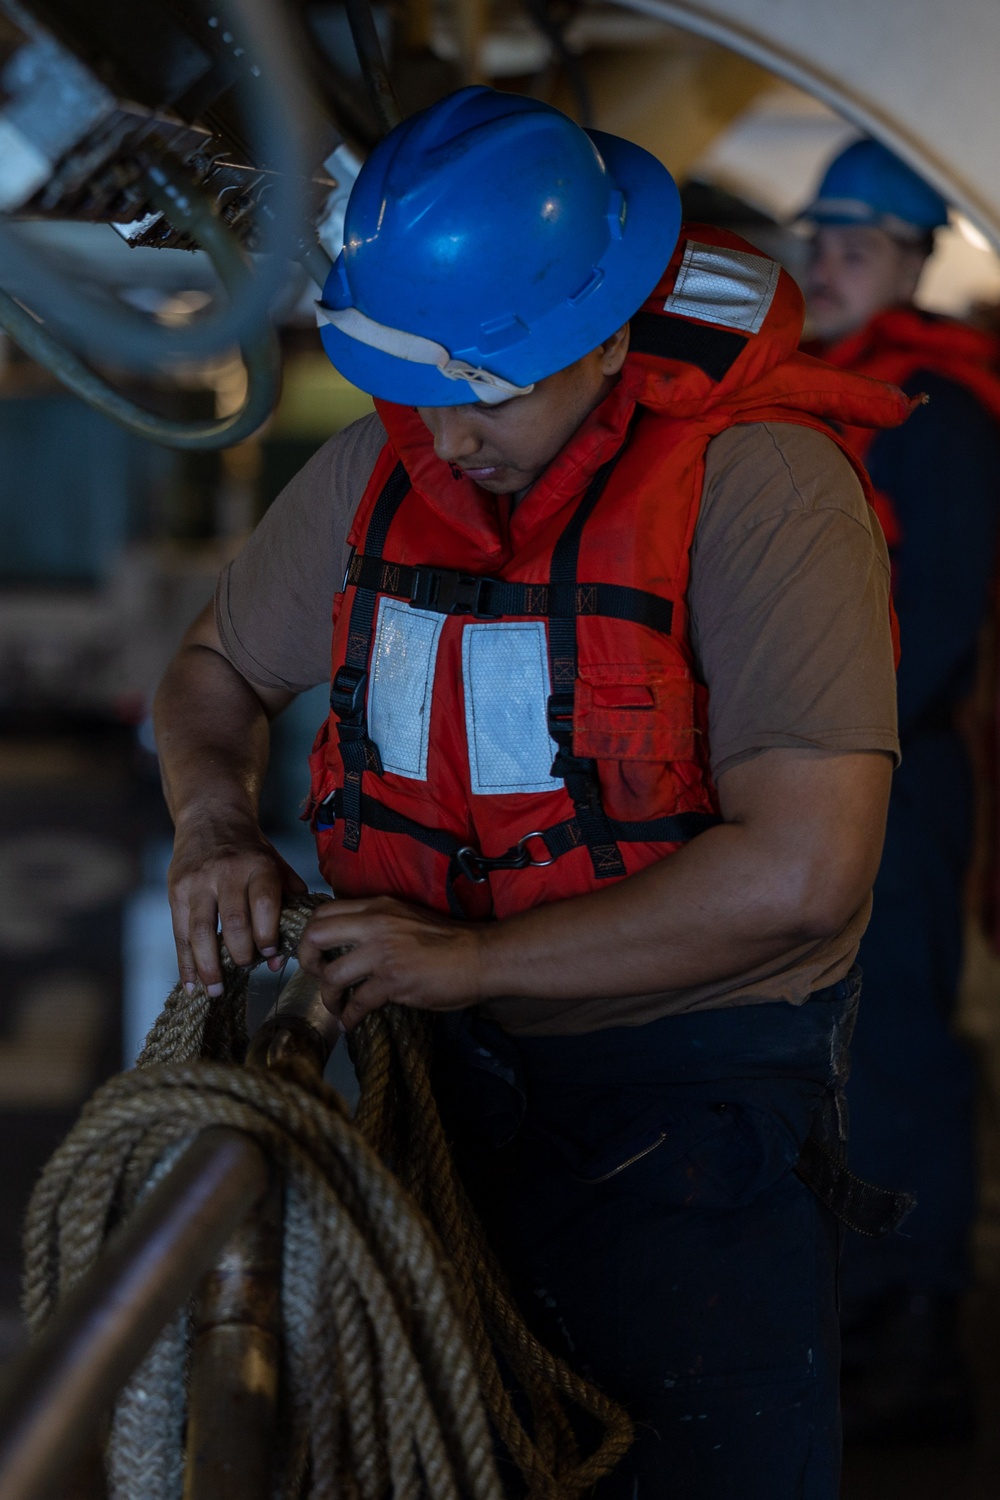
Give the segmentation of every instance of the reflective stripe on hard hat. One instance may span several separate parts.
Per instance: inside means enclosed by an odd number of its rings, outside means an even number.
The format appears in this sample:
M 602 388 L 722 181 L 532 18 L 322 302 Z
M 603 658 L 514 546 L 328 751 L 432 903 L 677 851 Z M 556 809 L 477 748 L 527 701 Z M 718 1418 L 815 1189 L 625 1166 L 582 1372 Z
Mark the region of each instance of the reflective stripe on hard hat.
M 860 200 L 848 199 L 821 198 L 816 200 L 803 217 L 819 224 L 868 226 L 881 229 L 897 240 L 919 243 L 928 231 L 889 212 L 879 212 Z
M 436 367 L 441 374 L 451 380 L 465 380 L 471 385 L 473 397 L 485 404 L 496 405 L 518 396 L 529 394 L 534 388 L 534 383 L 518 386 L 483 368 L 454 358 L 444 346 L 428 338 L 389 327 L 370 318 L 358 309 L 351 307 L 335 309 L 322 302 L 316 302 L 318 326 L 332 325 L 351 338 L 407 362 Z

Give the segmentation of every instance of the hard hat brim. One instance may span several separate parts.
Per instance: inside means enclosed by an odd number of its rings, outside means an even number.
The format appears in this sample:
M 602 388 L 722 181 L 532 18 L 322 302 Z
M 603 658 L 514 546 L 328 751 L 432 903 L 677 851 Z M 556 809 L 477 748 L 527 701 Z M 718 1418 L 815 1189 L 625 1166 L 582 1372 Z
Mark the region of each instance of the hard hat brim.
M 880 229 L 892 237 L 904 241 L 919 241 L 933 229 L 941 227 L 940 222 L 924 225 L 900 217 L 872 206 L 859 203 L 856 208 L 833 204 L 828 206 L 820 200 L 801 213 L 796 221 L 813 228 L 860 227 Z
M 679 235 L 681 216 L 679 192 L 669 172 L 653 155 L 631 142 L 599 131 L 588 131 L 627 202 L 625 218 L 619 237 L 611 239 L 599 265 L 600 278 L 585 295 L 561 303 L 532 326 L 527 337 L 507 349 L 483 352 L 474 347 L 449 350 L 453 357 L 483 368 L 519 386 L 530 385 L 576 362 L 625 324 L 647 298 L 667 266 Z M 448 378 L 435 366 L 414 363 L 363 343 L 329 323 L 320 328 L 323 347 L 332 364 L 351 383 L 379 399 L 410 406 L 454 406 L 477 401 L 469 382 Z M 337 273 L 335 269 L 327 286 L 333 292 Z M 406 265 L 400 265 L 400 275 L 405 281 Z
M 880 216 L 875 208 L 858 200 L 856 204 L 848 206 L 841 202 L 835 204 L 817 200 L 797 216 L 798 222 L 835 226 L 859 225 L 877 227 Z

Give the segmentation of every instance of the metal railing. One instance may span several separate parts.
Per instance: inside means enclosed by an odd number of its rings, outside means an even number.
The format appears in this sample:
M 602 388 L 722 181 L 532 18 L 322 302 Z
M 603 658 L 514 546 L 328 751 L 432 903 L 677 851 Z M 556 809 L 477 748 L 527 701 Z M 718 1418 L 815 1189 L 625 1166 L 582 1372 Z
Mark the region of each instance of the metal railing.
M 200 1133 L 161 1182 L 109 1238 L 97 1260 L 68 1293 L 38 1338 L 5 1370 L 0 1391 L 0 1500 L 50 1500 L 96 1443 L 112 1403 L 172 1316 L 194 1297 L 184 1500 L 267 1500 L 277 1405 L 281 1331 L 280 1316 L 282 1185 L 253 1138 L 229 1127 L 212 1127 Z M 294 1055 L 322 1073 L 337 1035 L 312 983 L 293 979 L 253 1040 L 248 1060 L 262 1067 Z

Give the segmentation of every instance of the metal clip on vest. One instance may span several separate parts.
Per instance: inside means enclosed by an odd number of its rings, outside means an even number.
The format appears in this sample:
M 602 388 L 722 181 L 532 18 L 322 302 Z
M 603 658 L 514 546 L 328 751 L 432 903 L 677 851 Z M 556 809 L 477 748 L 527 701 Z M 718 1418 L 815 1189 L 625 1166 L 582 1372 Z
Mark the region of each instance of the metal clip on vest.
M 487 857 L 471 846 L 465 846 L 456 851 L 452 862 L 457 871 L 474 884 L 482 884 L 486 882 L 491 872 L 499 870 L 519 870 L 527 868 L 544 868 L 554 863 L 555 856 L 548 851 L 544 831 L 534 830 L 522 836 L 515 845 L 503 855 L 495 857 Z M 528 844 L 533 838 L 542 840 L 549 857 L 540 860 L 532 857 Z

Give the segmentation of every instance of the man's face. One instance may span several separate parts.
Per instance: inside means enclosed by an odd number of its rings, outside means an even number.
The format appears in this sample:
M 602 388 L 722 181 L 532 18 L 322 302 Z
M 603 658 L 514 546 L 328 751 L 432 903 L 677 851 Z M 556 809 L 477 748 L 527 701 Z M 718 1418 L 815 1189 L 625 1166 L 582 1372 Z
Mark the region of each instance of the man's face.
M 417 412 L 433 436 L 435 452 L 440 459 L 459 468 L 483 489 L 499 494 L 517 493 L 529 487 L 572 437 L 592 409 L 604 398 L 619 373 L 629 346 L 627 325 L 600 347 L 572 365 L 540 381 L 530 393 L 491 407 L 477 401 L 449 407 L 420 407 Z
M 806 297 L 814 332 L 827 343 L 858 331 L 879 312 L 912 299 L 925 259 L 923 247 L 904 245 L 880 228 L 865 226 L 821 226 L 814 236 L 806 279 Z

